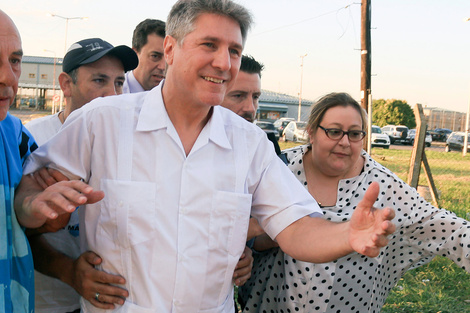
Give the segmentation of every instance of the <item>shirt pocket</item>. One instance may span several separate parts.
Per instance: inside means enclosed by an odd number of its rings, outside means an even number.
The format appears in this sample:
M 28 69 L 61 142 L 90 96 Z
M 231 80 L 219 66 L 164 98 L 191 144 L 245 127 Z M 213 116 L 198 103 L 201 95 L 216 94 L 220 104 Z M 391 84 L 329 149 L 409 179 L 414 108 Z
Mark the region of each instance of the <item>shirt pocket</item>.
M 101 179 L 101 190 L 105 192 L 105 197 L 101 202 L 101 210 L 99 218 L 98 229 L 99 234 L 113 241 L 116 245 L 127 248 L 131 246 L 139 244 L 152 239 L 155 235 L 156 215 L 156 184 L 152 182 L 137 182 Z
M 251 194 L 245 194 L 222 191 L 217 191 L 213 196 L 210 220 L 210 233 L 209 245 L 210 249 L 221 250 L 227 251 L 231 256 L 240 256 L 246 244 L 247 233 L 248 229 L 252 200 Z

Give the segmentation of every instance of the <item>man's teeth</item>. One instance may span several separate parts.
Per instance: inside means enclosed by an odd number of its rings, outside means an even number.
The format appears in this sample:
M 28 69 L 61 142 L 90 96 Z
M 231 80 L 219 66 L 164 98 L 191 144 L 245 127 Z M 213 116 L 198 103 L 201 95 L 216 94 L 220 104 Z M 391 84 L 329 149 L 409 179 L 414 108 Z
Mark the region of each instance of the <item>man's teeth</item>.
M 204 77 L 205 80 L 216 83 L 223 83 L 223 80 L 211 77 Z

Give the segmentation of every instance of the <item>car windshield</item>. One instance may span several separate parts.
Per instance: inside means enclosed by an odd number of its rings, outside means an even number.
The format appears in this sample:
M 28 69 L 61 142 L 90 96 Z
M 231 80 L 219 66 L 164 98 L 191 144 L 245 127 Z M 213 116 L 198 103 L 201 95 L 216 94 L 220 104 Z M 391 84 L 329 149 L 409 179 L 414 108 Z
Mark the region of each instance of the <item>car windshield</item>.
M 271 123 L 257 123 L 258 126 L 262 129 L 273 130 L 275 129 L 273 124 Z
M 372 127 L 372 133 L 381 134 L 382 132 L 380 128 L 378 127 Z
M 307 123 L 305 122 L 296 122 L 297 128 L 300 130 L 305 130 L 306 126 Z
M 396 127 L 397 131 L 403 131 L 408 130 L 404 127 L 397 127 L 397 129 Z

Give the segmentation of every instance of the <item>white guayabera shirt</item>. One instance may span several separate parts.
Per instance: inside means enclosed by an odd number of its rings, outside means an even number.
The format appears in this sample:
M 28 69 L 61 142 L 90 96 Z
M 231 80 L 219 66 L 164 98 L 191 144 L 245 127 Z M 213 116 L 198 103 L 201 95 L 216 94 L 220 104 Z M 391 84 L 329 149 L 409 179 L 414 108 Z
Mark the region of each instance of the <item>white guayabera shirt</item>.
M 211 117 L 197 139 L 191 151 L 187 156 L 176 131 L 166 112 L 161 93 L 162 83 L 152 91 L 97 99 L 71 114 L 58 135 L 41 148 L 30 158 L 26 168 L 27 173 L 47 164 L 63 171 L 70 177 L 83 179 L 93 187 L 105 191 L 105 199 L 80 211 L 81 222 L 82 250 L 91 249 L 103 258 L 101 269 L 109 273 L 122 275 L 126 280 L 125 287 L 130 294 L 123 307 L 118 307 L 115 312 L 233 312 L 232 277 L 234 269 L 244 248 L 250 214 L 257 218 L 266 231 L 272 238 L 294 221 L 320 209 L 313 199 L 275 154 L 264 132 L 258 127 L 247 122 L 230 111 L 220 107 L 214 107 Z M 102 312 L 83 299 L 82 306 L 84 312 Z M 72 139 L 77 143 L 68 149 L 58 149 Z

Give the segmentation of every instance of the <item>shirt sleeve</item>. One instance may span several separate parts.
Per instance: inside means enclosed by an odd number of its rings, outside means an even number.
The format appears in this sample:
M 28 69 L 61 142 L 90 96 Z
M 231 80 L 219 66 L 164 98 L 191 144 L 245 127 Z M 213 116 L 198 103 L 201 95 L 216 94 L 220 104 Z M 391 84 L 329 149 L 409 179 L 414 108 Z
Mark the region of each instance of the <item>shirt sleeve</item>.
M 23 173 L 26 175 L 46 166 L 59 170 L 70 179 L 82 179 L 88 182 L 89 176 L 90 154 L 91 148 L 88 123 L 87 118 L 89 111 L 84 111 L 79 109 L 74 111 L 67 119 L 60 131 L 48 141 L 33 152 L 27 159 L 24 166 Z
M 30 132 L 22 125 L 21 126 L 21 131 L 19 132 L 19 136 L 21 137 L 18 138 L 20 155 L 23 164 L 28 156 L 35 150 L 39 147 L 38 146 Z
M 423 258 L 439 255 L 447 257 L 466 270 L 470 272 L 470 226 L 469 222 L 462 218 L 458 217 L 453 213 L 444 209 L 440 209 L 433 206 L 420 196 L 416 190 L 399 179 L 395 179 L 391 184 L 394 188 L 388 188 L 384 195 L 384 199 L 392 198 L 395 205 L 387 204 L 400 212 L 397 222 L 401 227 L 397 231 L 403 239 L 403 244 L 412 246 L 414 250 L 419 252 L 415 255 L 420 259 L 413 262 L 418 266 Z
M 313 213 L 318 213 L 321 217 L 322 213 L 316 201 L 301 184 L 288 168 L 275 153 L 269 141 L 266 139 L 261 141 L 257 148 L 251 173 L 256 173 L 257 171 L 253 166 L 262 169 L 258 183 L 253 188 L 252 214 L 259 222 L 262 227 L 270 237 L 274 239 L 278 234 L 288 226 L 299 219 Z

